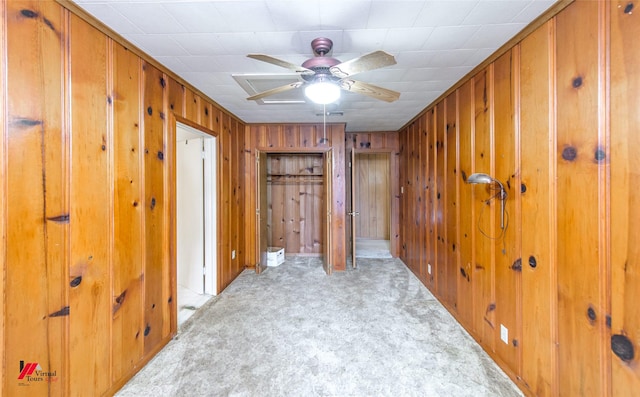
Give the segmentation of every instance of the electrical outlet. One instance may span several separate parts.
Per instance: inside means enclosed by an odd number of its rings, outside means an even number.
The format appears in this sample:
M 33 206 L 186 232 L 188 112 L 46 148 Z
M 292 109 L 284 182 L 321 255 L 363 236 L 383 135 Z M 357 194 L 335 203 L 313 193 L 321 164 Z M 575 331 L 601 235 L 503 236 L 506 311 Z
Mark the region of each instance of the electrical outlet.
M 431 264 L 429 262 L 428 264 L 428 269 L 427 267 L 428 273 L 429 274 L 433 273 L 432 272 L 431 268 Z
M 509 344 L 508 330 L 505 326 L 501 324 L 500 327 L 500 333 L 501 339 L 505 344 Z
M 236 251 L 234 250 L 232 250 L 231 256 L 233 257 L 231 258 L 232 260 L 236 258 Z

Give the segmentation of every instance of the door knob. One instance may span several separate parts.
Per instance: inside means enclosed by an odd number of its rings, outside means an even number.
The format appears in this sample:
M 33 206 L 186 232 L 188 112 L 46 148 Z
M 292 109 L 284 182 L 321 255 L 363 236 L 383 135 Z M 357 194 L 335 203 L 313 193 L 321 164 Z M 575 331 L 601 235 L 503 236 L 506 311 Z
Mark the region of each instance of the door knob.
M 355 211 L 353 212 L 348 212 L 348 215 L 353 216 L 359 215 L 359 212 Z

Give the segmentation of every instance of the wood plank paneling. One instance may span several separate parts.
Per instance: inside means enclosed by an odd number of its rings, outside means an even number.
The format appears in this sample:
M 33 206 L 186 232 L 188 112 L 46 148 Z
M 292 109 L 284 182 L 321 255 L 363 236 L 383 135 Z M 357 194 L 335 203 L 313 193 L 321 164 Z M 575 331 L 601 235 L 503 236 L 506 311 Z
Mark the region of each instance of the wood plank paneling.
M 605 164 L 606 150 L 599 138 L 598 101 L 599 62 L 598 45 L 598 20 L 599 2 L 576 2 L 557 17 L 556 53 L 557 59 L 557 170 L 558 244 L 557 249 L 558 267 L 558 330 L 560 395 L 606 395 L 600 369 L 603 337 L 601 333 L 607 312 L 601 300 L 600 279 L 606 277 L 604 266 L 599 262 L 600 246 L 599 226 L 601 197 L 599 187 L 599 168 Z
M 418 231 L 415 237 L 417 240 L 417 253 L 416 273 L 422 281 L 428 278 L 426 259 L 431 245 L 428 238 L 427 227 L 427 219 L 429 215 L 428 198 L 431 192 L 425 171 L 428 166 L 429 156 L 428 143 L 430 136 L 427 131 L 426 121 L 423 116 L 414 123 L 415 132 L 418 136 L 418 159 L 417 168 L 413 171 L 417 173 L 417 187 L 419 191 L 418 219 L 417 220 Z
M 554 188 L 551 181 L 555 180 L 555 124 L 553 95 L 554 89 L 554 22 L 550 21 L 525 39 L 520 46 L 520 105 L 519 109 L 521 146 L 521 175 L 523 187 L 521 223 L 522 254 L 521 258 L 523 303 L 522 310 L 522 379 L 529 392 L 540 397 L 556 395 L 555 374 L 557 370 L 554 323 L 557 310 L 557 299 L 555 283 L 555 233 Z M 511 218 L 518 217 L 516 212 Z
M 459 320 L 468 328 L 472 327 L 473 323 L 472 278 L 474 274 L 474 268 L 472 252 L 472 236 L 475 230 L 476 223 L 473 214 L 472 191 L 470 187 L 464 184 L 467 178 L 472 172 L 471 154 L 472 120 L 473 111 L 471 93 L 471 81 L 467 81 L 458 91 L 458 129 L 459 133 L 458 146 L 459 180 L 459 196 L 458 205 L 460 216 L 458 225 L 459 239 L 459 268 L 457 272 L 458 283 L 457 288 L 457 311 Z
M 434 229 L 435 239 L 433 248 L 435 255 L 435 262 L 431 262 L 431 271 L 435 278 L 436 290 L 443 295 L 443 300 L 447 300 L 446 294 L 447 284 L 447 253 L 445 241 L 447 212 L 446 199 L 446 132 L 445 103 L 444 101 L 435 106 L 435 137 L 433 193 L 434 197 Z
M 611 152 L 610 156 L 611 194 L 611 274 L 612 280 L 611 317 L 612 376 L 611 383 L 613 396 L 622 396 L 640 389 L 640 306 L 637 302 L 640 295 L 640 236 L 636 228 L 640 219 L 640 190 L 636 182 L 640 171 L 640 158 L 637 153 L 640 148 L 640 136 L 637 129 L 640 124 L 640 96 L 640 48 L 633 41 L 640 33 L 639 14 L 629 7 L 634 4 L 627 1 L 612 1 L 610 10 L 611 20 Z
M 112 299 L 113 337 L 112 358 L 113 368 L 112 381 L 117 381 L 130 372 L 143 356 L 143 338 L 138 337 L 144 328 L 143 317 L 143 293 L 144 257 L 142 248 L 143 244 L 143 179 L 140 119 L 140 97 L 141 63 L 139 58 L 119 44 L 113 44 L 113 88 L 111 96 L 113 100 L 113 130 L 119 132 L 113 135 L 114 178 L 114 213 L 113 282 Z
M 145 208 L 145 273 L 144 280 L 145 286 L 144 309 L 145 316 L 143 333 L 145 354 L 149 353 L 159 344 L 163 337 L 163 331 L 168 318 L 163 317 L 163 308 L 168 302 L 163 302 L 163 294 L 168 272 L 164 247 L 164 233 L 168 226 L 165 217 L 165 208 L 167 204 L 165 196 L 164 184 L 166 171 L 165 164 L 165 149 L 166 143 L 164 137 L 165 119 L 163 111 L 164 79 L 162 72 L 143 61 L 144 91 L 143 102 L 144 116 L 144 130 Z
M 2 269 L 0 276 L 0 294 L 3 298 L 0 307 L 0 356 L 4 361 L 5 321 L 5 289 L 6 279 L 5 277 L 7 265 L 6 260 L 6 222 L 7 218 L 6 203 L 6 198 L 8 194 L 6 171 L 7 150 L 5 137 L 7 136 L 6 115 L 7 82 L 6 79 L 6 63 L 0 61 L 0 103 L 0 112 L 2 112 L 2 118 L 0 124 L 0 159 L 4 159 L 0 163 L 0 237 L 3 243 L 0 246 L 0 265 Z M 6 54 L 6 38 L 7 20 L 5 2 L 0 7 L 0 54 Z M 4 390 L 5 378 L 4 371 L 0 371 L 0 391 Z
M 636 119 L 639 54 L 629 40 L 637 36 L 633 2 L 600 2 L 576 1 L 530 33 L 528 37 L 503 52 L 478 73 L 457 84 L 459 134 L 457 158 L 463 182 L 471 172 L 484 172 L 496 177 L 507 187 L 509 196 L 505 204 L 508 222 L 504 239 L 495 237 L 500 225 L 500 200 L 486 200 L 496 193 L 486 185 L 458 186 L 459 206 L 454 210 L 450 198 L 456 196 L 456 186 L 449 185 L 451 152 L 447 138 L 444 168 L 437 157 L 421 173 L 441 191 L 439 178 L 445 178 L 446 211 L 432 210 L 425 227 L 431 232 L 455 226 L 459 229 L 460 263 L 457 287 L 457 306 L 449 305 L 451 288 L 438 267 L 438 288 L 434 290 L 428 279 L 423 281 L 528 395 L 547 396 L 633 396 L 639 381 L 637 359 L 638 309 L 629 302 L 637 300 L 639 279 L 634 268 L 633 230 L 635 194 L 633 190 L 634 156 L 640 143 L 632 137 Z M 414 124 L 423 119 L 440 127 L 442 106 L 449 124 L 449 95 L 428 107 L 400 132 L 400 142 L 408 147 L 400 152 L 404 184 L 413 183 L 412 152 Z M 402 258 L 411 267 L 422 226 L 403 221 Z M 418 204 L 411 193 L 402 196 L 401 219 L 412 218 Z M 426 263 L 435 259 L 437 267 L 444 265 L 440 254 L 429 248 Z M 438 138 L 436 147 L 429 146 L 427 155 L 440 156 Z M 507 343 L 501 342 L 501 325 L 509 329 Z M 459 210 L 459 222 L 449 219 Z
M 6 146 L 6 157 L 3 156 L 3 202 L 5 239 L 3 257 L 4 279 L 3 292 L 4 305 L 3 374 L 2 395 L 21 395 L 27 390 L 32 395 L 65 395 L 69 393 L 68 352 L 68 328 L 69 324 L 68 279 L 69 210 L 68 197 L 68 143 L 64 128 L 66 122 L 62 98 L 65 82 L 64 59 L 67 30 L 64 15 L 58 7 L 48 2 L 34 1 L 2 2 L 5 19 L 1 22 L 6 32 L 6 52 L 3 57 L 6 85 L 2 87 L 6 108 L 2 121 L 6 129 L 2 141 Z M 57 371 L 51 382 L 33 382 L 26 378 L 18 381 L 20 362 L 38 362 L 44 371 Z
M 184 86 L 173 79 L 169 79 L 168 84 L 168 103 L 169 111 L 173 112 L 176 116 L 185 117 L 185 92 L 186 90 Z
M 407 219 L 409 226 L 418 232 L 411 235 L 409 244 L 407 244 L 406 257 L 407 264 L 412 271 L 419 277 L 421 277 L 421 258 L 423 251 L 418 242 L 420 238 L 420 231 L 419 227 L 421 220 L 424 216 L 424 209 L 420 204 L 424 199 L 424 192 L 420 191 L 421 177 L 419 170 L 421 158 L 420 157 L 421 153 L 418 144 L 421 138 L 419 135 L 419 125 L 415 121 L 409 128 L 406 140 L 406 145 L 408 153 L 407 170 L 407 184 L 405 187 L 405 194 L 407 194 L 410 202 L 417 205 L 412 206 L 408 214 Z
M 244 269 L 244 263 L 243 250 L 241 246 L 241 229 L 243 228 L 242 215 L 242 188 L 239 175 L 241 170 L 239 158 L 242 158 L 241 153 L 241 148 L 243 147 L 241 130 L 239 122 L 234 118 L 232 118 L 231 125 L 231 176 L 232 212 L 231 211 L 232 226 L 232 269 L 230 273 L 233 277 L 231 281 Z M 234 256 L 233 251 L 236 251 Z
M 220 225 L 220 245 L 237 249 L 237 261 L 219 270 L 220 285 L 225 286 L 242 270 L 239 264 L 244 263 L 240 230 L 244 219 L 241 156 L 243 124 L 195 91 L 190 94 L 195 101 L 186 116 L 185 87 L 105 35 L 52 1 L 2 2 L 2 76 L 6 78 L 2 100 L 3 122 L 1 152 L 5 154 L 1 172 L 7 196 L 2 198 L 4 239 L 3 306 L 12 308 L 3 317 L 2 357 L 8 368 L 18 371 L 20 362 L 39 364 L 43 371 L 52 373 L 51 382 L 3 377 L 1 395 L 111 395 L 176 333 L 175 278 L 175 156 L 174 113 L 193 126 L 202 125 L 219 131 L 223 114 L 227 119 L 228 142 L 220 147 L 231 164 L 220 201 L 227 203 L 228 220 Z M 222 259 L 230 258 L 230 252 L 219 250 Z
M 437 139 L 435 109 L 431 109 L 431 111 L 426 112 L 425 123 L 427 131 L 427 142 L 425 142 L 428 149 L 428 154 L 425 159 L 426 185 L 427 191 L 425 195 L 426 203 L 426 218 L 428 222 L 425 226 L 425 235 L 427 250 L 423 272 L 426 281 L 425 285 L 433 292 L 435 292 L 435 277 L 437 266 L 437 242 L 436 238 L 437 232 L 437 202 L 436 198 L 437 194 L 436 179 L 436 145 Z
M 70 57 L 76 61 L 71 63 L 71 131 L 73 138 L 71 148 L 70 207 L 70 263 L 69 276 L 71 280 L 79 279 L 79 284 L 69 291 L 70 333 L 70 377 L 75 380 L 71 392 L 78 396 L 104 393 L 109 386 L 111 379 L 110 373 L 111 279 L 110 257 L 111 253 L 111 235 L 111 171 L 112 134 L 107 117 L 107 67 L 107 37 L 73 15 L 70 20 Z M 91 345 L 86 344 L 85 340 L 93 340 Z
M 219 166 L 218 170 L 220 177 L 220 193 L 221 201 L 219 209 L 221 226 L 220 233 L 228 237 L 221 241 L 220 252 L 221 260 L 220 265 L 223 271 L 219 273 L 218 283 L 218 290 L 220 290 L 230 283 L 233 278 L 231 255 L 232 247 L 232 230 L 231 226 L 232 222 L 231 213 L 232 206 L 231 167 L 231 119 L 228 115 L 222 114 L 220 120 L 220 125 L 219 146 L 221 150 L 221 154 L 219 158 Z
M 321 143 L 332 148 L 331 160 L 333 164 L 332 181 L 331 191 L 333 198 L 331 205 L 331 218 L 332 236 L 333 240 L 331 244 L 333 256 L 331 263 L 334 270 L 341 271 L 345 270 L 346 260 L 346 224 L 345 218 L 346 216 L 346 171 L 344 166 L 346 162 L 344 125 L 329 125 L 327 133 L 329 141 L 321 140 Z
M 516 210 L 520 196 L 519 192 L 520 180 L 519 170 L 516 161 L 516 154 L 519 149 L 516 145 L 514 89 L 514 66 L 513 51 L 508 51 L 494 62 L 493 97 L 493 121 L 495 156 L 494 177 L 503 184 L 507 192 L 504 219 L 502 219 L 500 200 L 495 200 L 495 225 L 494 229 L 499 237 L 495 242 L 495 266 L 496 336 L 496 353 L 513 372 L 519 373 L 518 353 L 521 326 L 518 321 L 520 309 L 518 305 L 520 288 L 521 263 L 519 241 L 519 221 Z M 505 229 L 500 228 L 502 220 Z
M 475 236 L 474 302 L 475 322 L 475 327 L 480 336 L 480 340 L 493 352 L 495 345 L 495 331 L 497 327 L 495 320 L 495 311 L 496 305 L 494 293 L 494 242 L 499 233 L 499 228 L 496 228 L 495 215 L 496 200 L 489 200 L 496 192 L 487 185 L 474 185 L 473 189 L 474 217 L 478 230 Z M 474 163 L 474 172 L 484 173 L 494 175 L 492 167 L 493 144 L 490 115 L 492 68 L 487 68 L 474 77 L 474 107 L 475 123 L 472 148 L 472 156 Z
M 445 231 L 443 234 L 443 240 L 441 246 L 444 252 L 446 259 L 444 263 L 444 275 L 445 281 L 441 283 L 444 287 L 443 295 L 445 301 L 451 308 L 455 309 L 457 305 L 457 292 L 458 254 L 457 248 L 459 245 L 457 231 L 457 226 L 459 222 L 457 210 L 458 195 L 457 160 L 457 106 L 456 93 L 454 92 L 445 99 L 444 142 L 444 154 L 445 158 L 444 173 L 444 203 L 446 216 L 444 218 Z
M 200 115 L 201 117 L 201 101 L 200 96 L 195 93 L 192 89 L 185 87 L 184 90 L 184 114 L 187 119 L 195 122 L 201 125 Z

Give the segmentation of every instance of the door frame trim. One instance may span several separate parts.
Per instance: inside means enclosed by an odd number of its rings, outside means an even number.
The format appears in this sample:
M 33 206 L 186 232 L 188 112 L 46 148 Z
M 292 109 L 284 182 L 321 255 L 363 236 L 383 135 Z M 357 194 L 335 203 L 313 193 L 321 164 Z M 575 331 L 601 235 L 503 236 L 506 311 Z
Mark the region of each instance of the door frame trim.
M 220 164 L 220 140 L 217 132 L 178 115 L 173 112 L 169 112 L 169 118 L 168 127 L 172 152 L 170 167 L 171 171 L 170 179 L 172 183 L 170 185 L 170 230 L 170 251 L 171 255 L 170 260 L 171 264 L 170 269 L 170 286 L 172 296 L 177 300 L 177 204 L 176 178 L 177 156 L 176 144 L 178 123 L 198 131 L 212 138 L 216 138 L 215 145 L 212 149 L 215 151 L 215 168 L 216 172 L 215 181 L 215 186 L 220 186 L 221 181 Z M 216 295 L 219 293 L 220 270 L 221 256 L 220 243 L 221 229 L 220 204 L 220 194 L 216 188 L 215 197 L 211 198 L 215 202 L 216 214 L 214 228 L 216 236 L 215 256 L 212 260 L 212 267 L 209 271 L 215 275 L 215 281 L 212 285 L 211 294 Z M 173 305 L 172 310 L 175 311 L 172 320 L 172 330 L 174 320 L 177 328 L 177 305 Z M 205 285 L 209 284 L 205 279 Z M 205 287 L 205 293 L 210 293 L 208 292 Z

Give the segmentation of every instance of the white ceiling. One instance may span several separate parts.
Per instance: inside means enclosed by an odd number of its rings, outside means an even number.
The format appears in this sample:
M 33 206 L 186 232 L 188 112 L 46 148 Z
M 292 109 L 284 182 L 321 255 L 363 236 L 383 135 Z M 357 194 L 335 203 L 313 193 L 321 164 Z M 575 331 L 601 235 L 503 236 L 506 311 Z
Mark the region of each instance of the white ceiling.
M 322 122 L 323 106 L 304 102 L 301 88 L 272 99 L 293 100 L 301 103 L 264 104 L 246 100 L 248 93 L 236 80 L 243 80 L 260 90 L 277 87 L 295 78 L 287 69 L 245 57 L 250 53 L 266 54 L 296 64 L 301 64 L 313 55 L 310 44 L 317 37 L 329 37 L 334 44 L 331 56 L 346 61 L 376 50 L 383 50 L 395 56 L 397 65 L 357 74 L 354 79 L 400 92 L 400 99 L 391 103 L 344 91 L 338 103 L 326 106 L 326 111 L 340 111 L 343 115 L 327 116 L 327 122 L 344 122 L 348 131 L 395 131 L 402 127 L 445 91 L 552 5 L 555 0 L 443 0 L 439 1 L 331 0 L 109 0 L 74 0 L 78 5 L 238 117 L 247 123 Z M 244 74 L 258 74 L 247 78 L 237 77 Z

